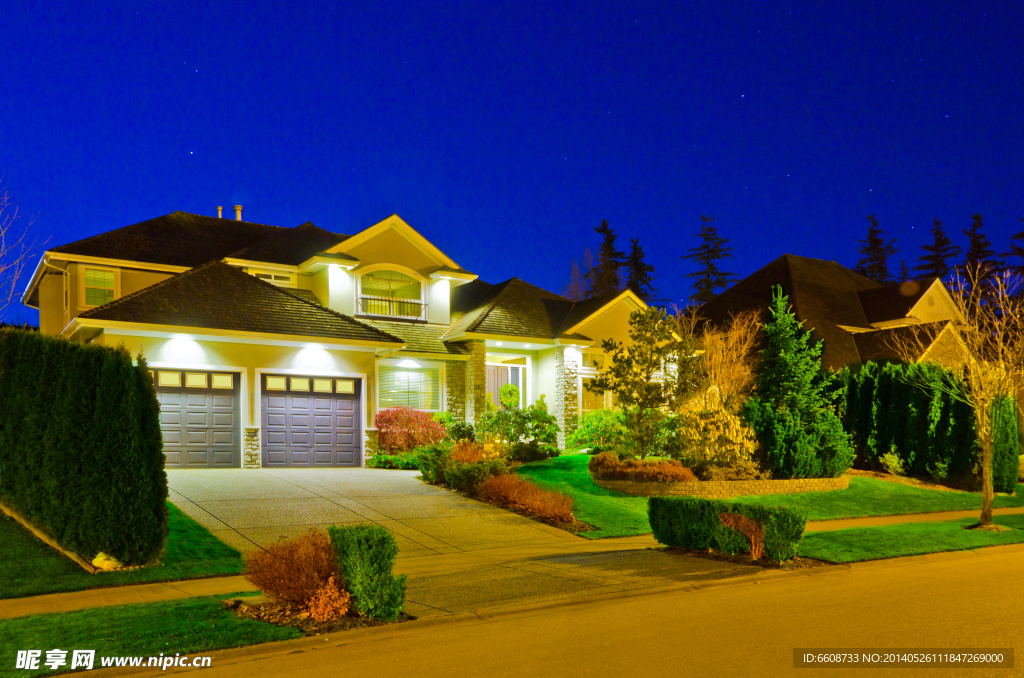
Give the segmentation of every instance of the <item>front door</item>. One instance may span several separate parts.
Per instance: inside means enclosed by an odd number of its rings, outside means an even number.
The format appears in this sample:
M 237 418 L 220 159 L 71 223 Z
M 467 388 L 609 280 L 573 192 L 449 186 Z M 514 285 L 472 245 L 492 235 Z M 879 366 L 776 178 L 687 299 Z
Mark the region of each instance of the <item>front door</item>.
M 360 379 L 281 375 L 263 375 L 261 379 L 262 435 L 262 466 L 267 467 L 351 467 L 359 465 L 361 444 L 360 403 L 362 383 Z

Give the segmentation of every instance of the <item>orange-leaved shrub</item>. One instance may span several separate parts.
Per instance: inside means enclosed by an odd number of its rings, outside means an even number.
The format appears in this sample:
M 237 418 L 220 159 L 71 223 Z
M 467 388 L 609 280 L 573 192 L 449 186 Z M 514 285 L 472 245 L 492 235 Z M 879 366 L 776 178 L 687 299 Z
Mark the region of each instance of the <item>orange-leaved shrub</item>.
M 478 442 L 463 439 L 459 441 L 452 447 L 451 458 L 461 464 L 471 464 L 494 459 L 504 456 L 506 449 L 502 442 L 488 439 Z
M 434 444 L 444 439 L 446 435 L 445 426 L 434 420 L 430 413 L 403 406 L 380 410 L 375 419 L 375 425 L 378 430 L 378 447 L 387 453 L 402 452 L 421 446 Z
M 327 622 L 342 617 L 348 612 L 350 604 L 350 594 L 339 586 L 333 574 L 327 582 L 320 587 L 309 600 L 305 607 L 312 619 L 318 622 Z
M 571 511 L 573 499 L 561 493 L 544 490 L 520 476 L 512 474 L 487 477 L 477 488 L 477 493 L 480 498 L 487 502 L 516 508 L 535 516 L 558 522 L 572 523 L 574 519 Z
M 304 607 L 308 604 L 322 587 L 332 581 L 338 582 L 342 581 L 333 547 L 327 533 L 317 530 L 311 530 L 297 538 L 276 543 L 262 550 L 254 551 L 246 556 L 245 578 L 264 592 L 281 601 Z
M 674 482 L 698 480 L 693 472 L 678 461 L 665 459 L 655 460 L 638 460 L 634 459 L 620 460 L 617 455 L 610 453 L 603 453 L 591 457 L 588 466 L 590 473 L 597 478 L 609 480 L 666 481 Z

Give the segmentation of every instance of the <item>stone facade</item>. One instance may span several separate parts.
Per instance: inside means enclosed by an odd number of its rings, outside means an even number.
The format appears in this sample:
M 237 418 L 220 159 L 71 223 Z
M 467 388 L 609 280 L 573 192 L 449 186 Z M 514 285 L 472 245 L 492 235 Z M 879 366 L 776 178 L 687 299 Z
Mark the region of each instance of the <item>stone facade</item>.
M 466 402 L 465 419 L 474 423 L 479 420 L 480 414 L 486 410 L 486 348 L 484 340 L 470 340 L 465 342 L 465 346 L 470 350 L 470 358 L 466 367 Z
M 846 489 L 849 485 L 849 476 L 845 475 L 837 478 L 789 479 L 733 481 L 699 481 L 667 482 L 594 479 L 595 484 L 603 488 L 625 494 L 640 496 L 692 496 L 704 498 L 727 498 L 737 496 L 792 493 Z
M 457 420 L 466 420 L 467 396 L 467 364 L 463 361 L 447 361 L 445 369 L 445 409 Z
M 559 427 L 558 446 L 564 449 L 566 437 L 574 431 L 578 423 L 579 391 L 578 364 L 566 356 L 567 346 L 558 346 L 555 350 L 555 392 L 554 413 Z
M 259 431 L 259 427 L 244 427 L 242 450 L 242 467 L 248 469 L 257 469 L 261 467 L 261 452 Z
M 378 429 L 373 427 L 366 427 L 364 430 L 364 460 L 376 455 L 379 449 L 378 442 Z

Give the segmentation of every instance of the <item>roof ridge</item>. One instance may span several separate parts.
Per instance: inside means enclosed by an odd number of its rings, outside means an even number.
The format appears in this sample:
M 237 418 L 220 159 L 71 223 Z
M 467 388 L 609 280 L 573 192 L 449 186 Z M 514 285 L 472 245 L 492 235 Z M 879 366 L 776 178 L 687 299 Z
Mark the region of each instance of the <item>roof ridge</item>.
M 91 308 L 79 314 L 77 317 L 89 317 L 100 309 L 108 310 L 151 291 L 199 271 L 210 267 L 217 263 L 221 263 L 220 260 L 212 260 L 205 263 L 182 272 L 174 274 L 158 282 L 102 305 Z

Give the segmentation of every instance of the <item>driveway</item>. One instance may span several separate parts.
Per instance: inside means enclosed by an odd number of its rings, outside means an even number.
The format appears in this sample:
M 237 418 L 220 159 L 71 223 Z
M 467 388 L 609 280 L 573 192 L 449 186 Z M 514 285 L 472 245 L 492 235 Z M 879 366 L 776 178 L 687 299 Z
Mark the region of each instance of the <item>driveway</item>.
M 418 472 L 359 468 L 327 469 L 192 470 L 167 470 L 171 502 L 226 543 L 244 552 L 295 536 L 315 527 L 324 529 L 331 524 L 377 523 L 389 529 L 396 537 L 402 558 L 515 547 L 555 545 L 584 540 L 568 533 L 427 484 L 416 478 Z

